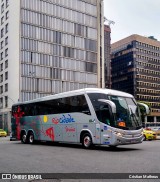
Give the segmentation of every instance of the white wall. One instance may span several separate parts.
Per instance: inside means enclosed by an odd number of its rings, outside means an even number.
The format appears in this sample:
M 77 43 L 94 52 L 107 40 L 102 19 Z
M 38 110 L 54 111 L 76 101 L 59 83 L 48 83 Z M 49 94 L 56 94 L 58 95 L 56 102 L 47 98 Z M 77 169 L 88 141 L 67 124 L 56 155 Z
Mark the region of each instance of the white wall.
M 9 9 L 9 49 L 8 69 L 8 74 L 9 72 L 8 79 L 8 96 L 9 108 L 11 108 L 11 105 L 14 103 L 10 100 L 12 99 L 15 102 L 17 102 L 19 98 L 19 88 L 20 70 L 19 66 L 20 58 L 20 0 L 12 0 L 8 2 L 10 2 Z

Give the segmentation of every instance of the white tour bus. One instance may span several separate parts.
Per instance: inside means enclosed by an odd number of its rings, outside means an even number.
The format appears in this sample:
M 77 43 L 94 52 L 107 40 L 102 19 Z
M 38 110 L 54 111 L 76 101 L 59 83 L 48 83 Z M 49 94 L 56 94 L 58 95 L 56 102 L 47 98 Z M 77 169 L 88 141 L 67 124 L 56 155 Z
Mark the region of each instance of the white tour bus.
M 36 141 L 47 141 L 81 143 L 86 149 L 94 145 L 104 145 L 115 146 L 120 145 L 141 143 L 143 139 L 141 116 L 139 108 L 133 96 L 127 93 L 109 89 L 87 88 L 86 89 L 82 89 L 53 95 L 21 103 L 14 104 L 12 107 L 12 131 L 11 140 L 16 139 L 20 140 L 24 143 L 33 143 Z M 148 106 L 144 105 L 147 113 L 149 112 Z

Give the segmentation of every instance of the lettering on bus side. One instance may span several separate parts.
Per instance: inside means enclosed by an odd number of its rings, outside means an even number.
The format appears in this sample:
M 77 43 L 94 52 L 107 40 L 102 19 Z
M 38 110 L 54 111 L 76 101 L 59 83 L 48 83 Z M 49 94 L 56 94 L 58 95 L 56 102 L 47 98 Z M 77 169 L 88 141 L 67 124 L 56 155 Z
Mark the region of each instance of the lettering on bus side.
M 56 118 L 52 118 L 52 123 L 56 124 L 61 123 L 59 124 L 73 123 L 76 121 L 74 119 L 69 113 L 68 116 L 63 115 L 60 119 Z
M 52 123 L 54 124 L 58 124 L 59 123 L 59 119 L 57 118 L 52 118 Z
M 75 128 L 69 127 L 65 127 L 66 132 L 75 132 L 77 130 Z

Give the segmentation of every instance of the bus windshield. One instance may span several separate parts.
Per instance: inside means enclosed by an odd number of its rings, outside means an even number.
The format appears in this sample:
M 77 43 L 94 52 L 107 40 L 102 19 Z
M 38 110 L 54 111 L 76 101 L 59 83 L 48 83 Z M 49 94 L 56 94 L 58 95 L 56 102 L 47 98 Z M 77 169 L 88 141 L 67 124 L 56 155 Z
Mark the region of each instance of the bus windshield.
M 109 95 L 105 94 L 98 93 L 90 93 L 92 94 L 88 94 L 92 103 L 98 119 L 101 122 L 105 124 L 107 124 L 113 127 L 120 128 L 126 130 L 134 130 L 139 129 L 142 127 L 142 123 L 141 121 L 138 107 L 134 99 L 125 97 Z M 114 114 L 112 113 L 110 108 L 108 104 L 104 102 L 100 102 L 99 99 L 111 100 L 111 101 L 115 103 L 116 107 L 116 113 Z
M 137 129 L 142 127 L 141 118 L 140 116 L 138 107 L 136 103 L 133 98 L 128 98 L 116 96 L 108 96 L 109 100 L 113 101 L 115 103 L 116 107 L 116 112 L 115 117 L 116 125 L 118 128 L 129 129 Z

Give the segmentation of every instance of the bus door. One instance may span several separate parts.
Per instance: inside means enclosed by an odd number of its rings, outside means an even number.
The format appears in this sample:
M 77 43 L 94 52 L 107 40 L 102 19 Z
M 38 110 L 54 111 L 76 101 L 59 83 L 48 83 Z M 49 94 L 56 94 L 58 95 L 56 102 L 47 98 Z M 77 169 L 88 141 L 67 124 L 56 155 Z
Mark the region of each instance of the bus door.
M 99 105 L 97 106 L 99 106 L 96 111 L 96 114 L 99 121 L 99 130 L 98 128 L 98 124 L 96 124 L 96 135 L 100 137 L 100 143 L 103 144 L 110 144 L 110 141 L 112 137 L 112 133 L 109 128 L 112 124 L 112 117 L 111 110 L 110 106 L 107 103 L 100 101 Z

